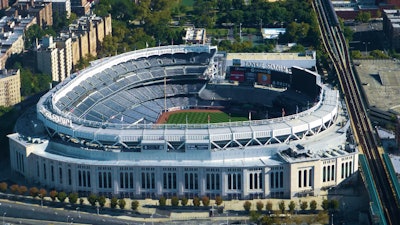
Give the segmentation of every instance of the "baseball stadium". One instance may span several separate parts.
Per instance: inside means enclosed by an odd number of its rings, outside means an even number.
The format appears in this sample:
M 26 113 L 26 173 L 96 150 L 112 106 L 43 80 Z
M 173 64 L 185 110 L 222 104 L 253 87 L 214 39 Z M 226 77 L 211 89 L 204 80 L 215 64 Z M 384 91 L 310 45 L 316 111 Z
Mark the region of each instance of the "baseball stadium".
M 72 75 L 52 89 L 41 98 L 33 111 L 20 117 L 14 133 L 9 135 L 11 168 L 29 182 L 64 191 L 78 192 L 82 195 L 93 193 L 108 196 L 119 196 L 137 198 L 153 198 L 177 196 L 193 197 L 206 195 L 212 198 L 220 196 L 226 199 L 287 198 L 298 196 L 319 195 L 320 191 L 337 185 L 349 178 L 358 170 L 358 153 L 350 134 L 347 112 L 338 92 L 322 82 L 320 75 L 313 70 L 294 65 L 290 67 L 265 63 L 242 64 L 240 59 L 234 59 L 232 65 L 227 65 L 227 54 L 210 45 L 176 45 L 142 49 L 95 61 L 91 66 Z

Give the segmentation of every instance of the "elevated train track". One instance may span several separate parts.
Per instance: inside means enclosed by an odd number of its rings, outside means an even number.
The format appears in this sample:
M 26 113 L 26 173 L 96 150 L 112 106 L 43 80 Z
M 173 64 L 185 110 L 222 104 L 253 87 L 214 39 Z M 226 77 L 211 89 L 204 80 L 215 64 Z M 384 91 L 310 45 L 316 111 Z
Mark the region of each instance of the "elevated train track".
M 380 149 L 370 122 L 366 114 L 366 110 L 352 69 L 351 62 L 347 45 L 339 23 L 330 1 L 328 0 L 313 0 L 313 8 L 317 14 L 322 40 L 335 69 L 336 70 L 345 99 L 356 141 L 358 142 L 360 151 L 365 155 L 367 163 L 373 177 L 375 189 L 377 190 L 379 201 L 375 204 L 380 204 L 383 212 L 385 221 L 381 221 L 382 224 L 396 225 L 400 224 L 400 212 L 398 199 L 388 172 Z

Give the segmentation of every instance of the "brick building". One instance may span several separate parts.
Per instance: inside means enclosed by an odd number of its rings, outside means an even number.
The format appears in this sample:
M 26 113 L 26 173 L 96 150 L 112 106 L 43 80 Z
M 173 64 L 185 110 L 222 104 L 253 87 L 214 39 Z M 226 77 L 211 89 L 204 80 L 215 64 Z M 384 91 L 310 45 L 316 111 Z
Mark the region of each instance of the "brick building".
M 21 97 L 20 90 L 21 86 L 20 77 L 20 71 L 18 70 L 10 70 L 2 69 L 4 70 L 0 70 L 0 106 L 5 106 L 7 107 L 12 106 L 20 102 L 21 102 Z

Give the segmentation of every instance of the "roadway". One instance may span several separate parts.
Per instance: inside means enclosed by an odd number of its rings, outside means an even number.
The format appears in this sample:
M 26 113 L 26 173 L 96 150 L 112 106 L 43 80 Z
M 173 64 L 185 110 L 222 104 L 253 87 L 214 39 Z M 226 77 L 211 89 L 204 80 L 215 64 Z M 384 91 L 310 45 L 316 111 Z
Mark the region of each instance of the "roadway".
M 382 158 L 382 153 L 380 149 L 373 130 L 367 115 L 363 100 L 359 91 L 358 84 L 353 72 L 347 44 L 345 40 L 335 13 L 333 9 L 327 0 L 314 0 L 313 5 L 314 9 L 317 13 L 322 40 L 335 69 L 337 73 L 350 117 L 353 131 L 356 140 L 359 146 L 360 151 L 365 155 L 374 180 L 374 184 L 380 200 L 377 204 L 381 204 L 386 221 L 382 221 L 383 224 L 395 225 L 400 224 L 400 212 L 396 196 Z

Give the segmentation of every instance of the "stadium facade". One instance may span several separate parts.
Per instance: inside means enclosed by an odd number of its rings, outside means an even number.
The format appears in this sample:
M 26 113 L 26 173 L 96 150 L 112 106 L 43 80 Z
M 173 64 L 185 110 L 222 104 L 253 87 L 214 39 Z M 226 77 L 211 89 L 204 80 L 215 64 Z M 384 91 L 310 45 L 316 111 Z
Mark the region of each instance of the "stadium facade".
M 341 103 L 338 92 L 323 84 L 318 73 L 295 66 L 280 75 L 272 74 L 270 78 L 278 81 L 251 86 L 221 81 L 218 70 L 225 62 L 216 60 L 217 48 L 203 44 L 152 48 L 127 53 L 99 61 L 67 79 L 51 90 L 40 99 L 34 112 L 37 116 L 27 115 L 21 117 L 16 126 L 16 133 L 9 135 L 11 164 L 12 170 L 24 176 L 27 181 L 59 190 L 84 193 L 96 193 L 109 196 L 117 195 L 141 198 L 165 196 L 221 196 L 227 199 L 267 198 L 272 197 L 289 198 L 294 196 L 317 195 L 323 190 L 341 183 L 357 171 L 358 153 L 350 138 L 347 114 Z M 288 92 L 287 102 L 297 101 L 299 105 L 283 108 L 280 117 L 251 119 L 251 111 L 248 121 L 199 124 L 161 124 L 158 120 L 162 112 L 193 108 L 198 109 L 220 107 L 235 100 L 239 104 L 251 101 L 255 104 L 275 105 L 277 98 Z M 303 97 L 311 99 L 312 103 L 302 104 Z M 244 75 L 253 77 L 254 69 Z

